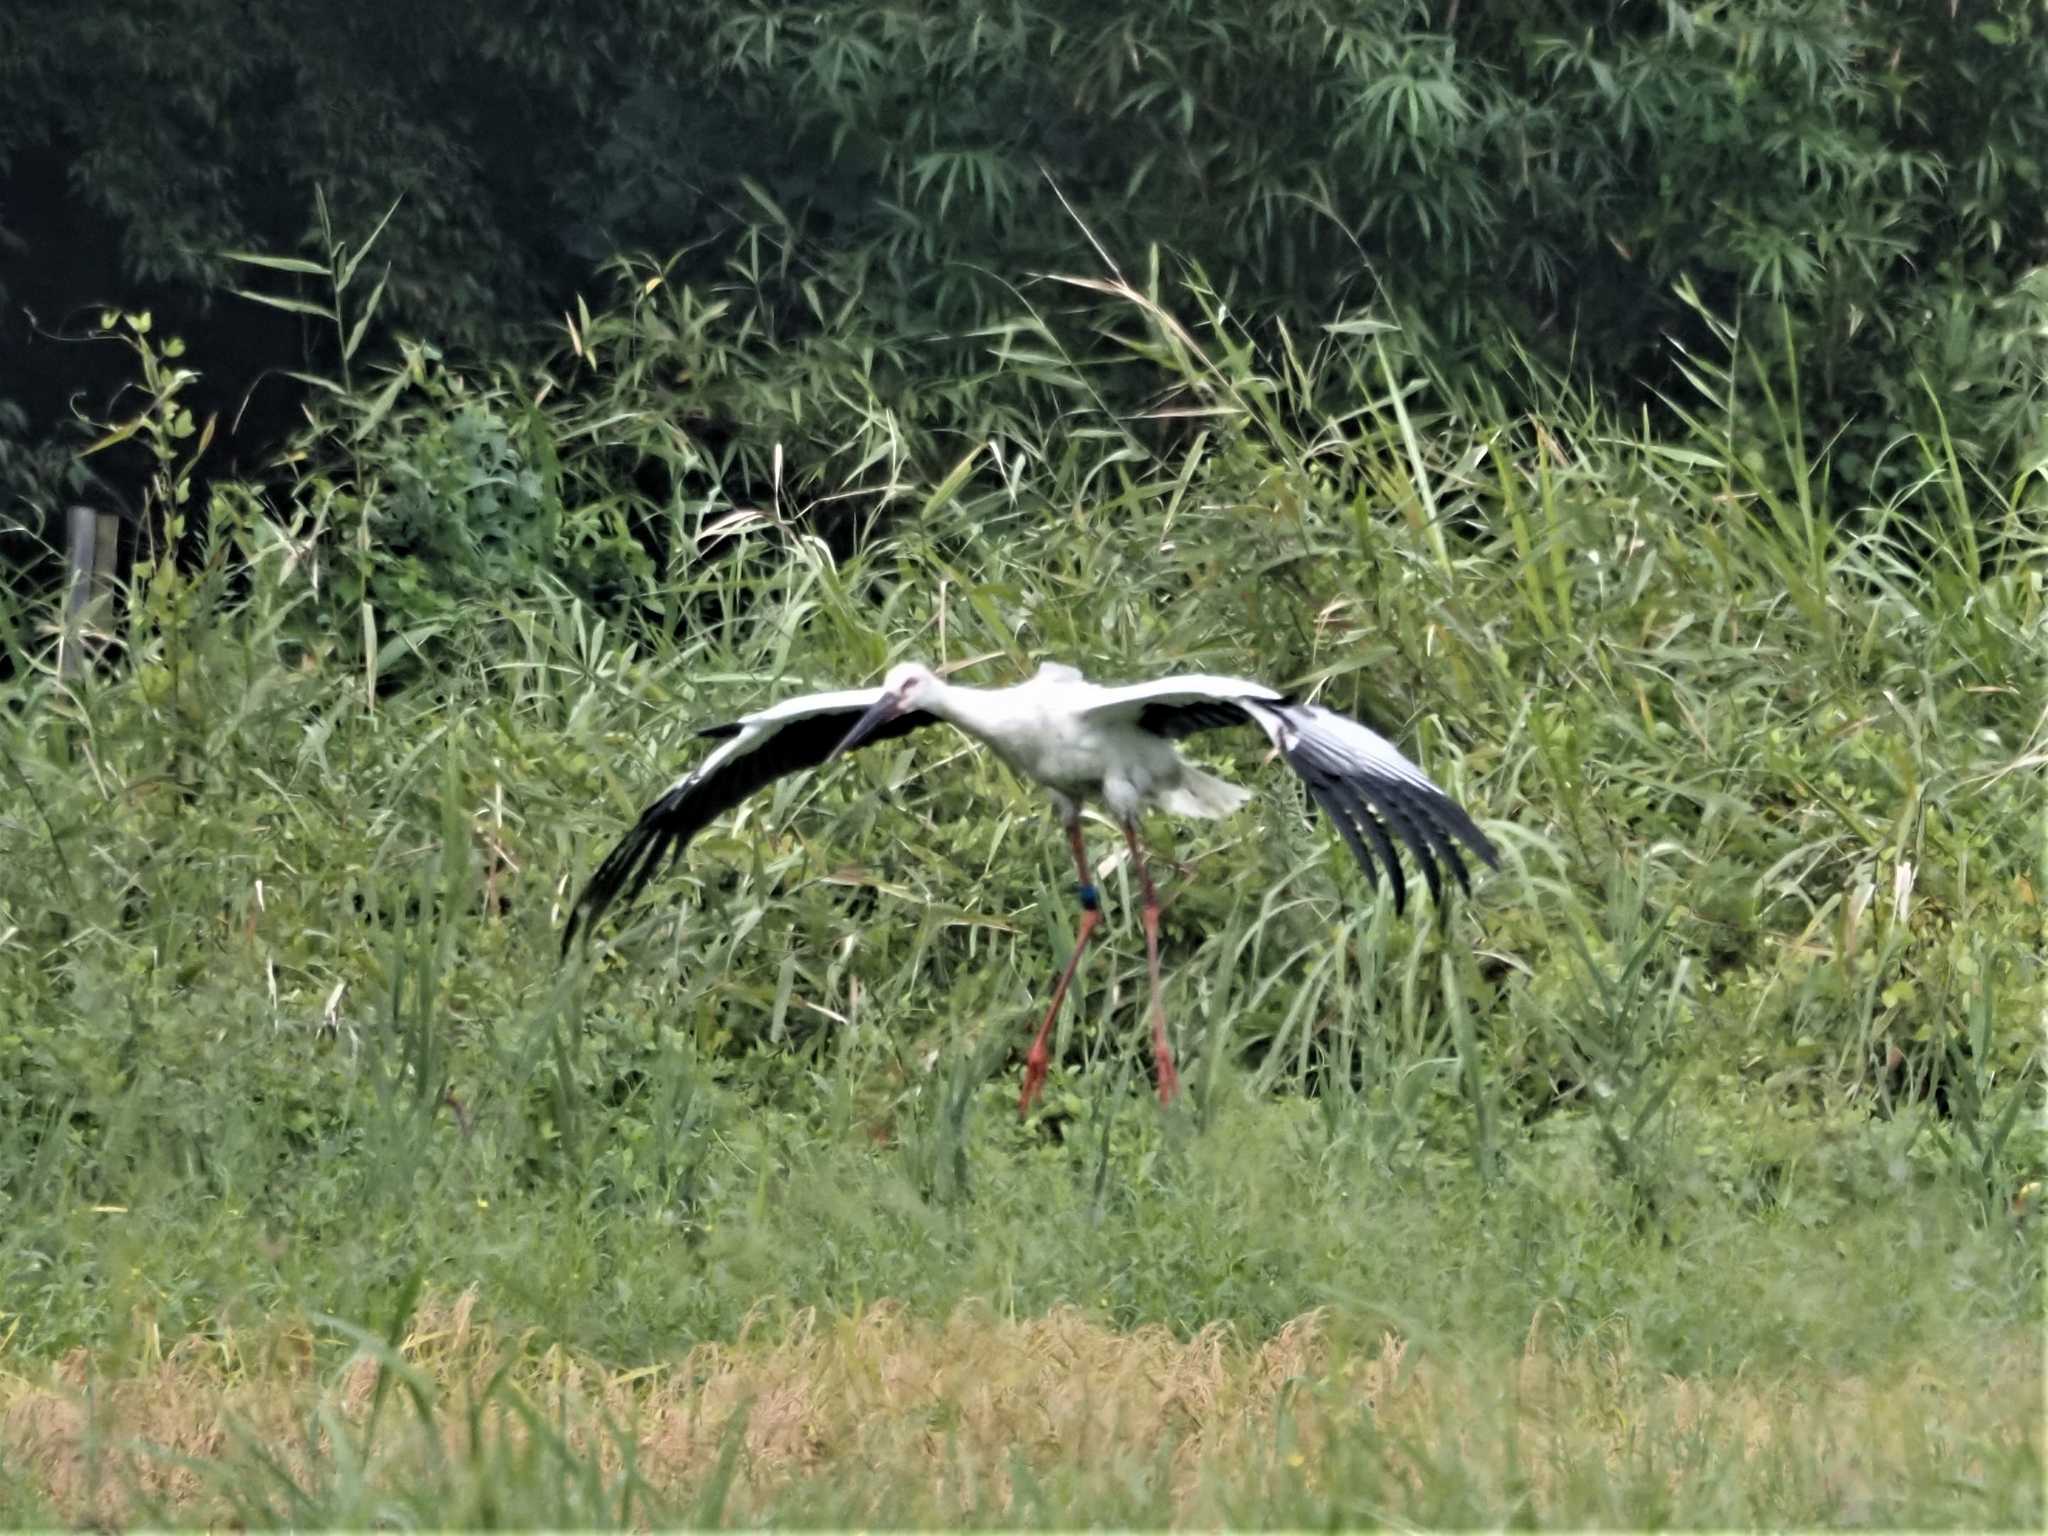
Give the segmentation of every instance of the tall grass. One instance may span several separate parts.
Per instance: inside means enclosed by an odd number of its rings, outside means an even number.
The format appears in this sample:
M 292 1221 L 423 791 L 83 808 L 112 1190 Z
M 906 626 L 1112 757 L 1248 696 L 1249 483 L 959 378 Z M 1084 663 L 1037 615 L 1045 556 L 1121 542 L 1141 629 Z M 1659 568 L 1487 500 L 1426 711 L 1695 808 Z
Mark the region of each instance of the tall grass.
M 827 337 L 784 345 L 657 287 L 580 329 L 572 390 L 430 368 L 364 385 L 345 445 L 268 514 L 250 494 L 217 495 L 197 558 L 148 574 L 107 667 L 66 681 L 18 606 L 0 740 L 0 1339 L 22 1378 L 82 1349 L 89 1380 L 290 1318 L 406 1319 L 414 1290 L 479 1291 L 498 1326 L 631 1368 L 808 1308 L 850 1318 L 883 1298 L 934 1328 L 972 1301 L 1022 1320 L 1071 1302 L 1104 1327 L 1264 1337 L 1325 1306 L 1350 1340 L 1389 1334 L 1473 1381 L 1521 1351 L 1537 1316 L 1566 1357 L 1621 1328 L 1636 1369 L 1700 1380 L 1995 1371 L 2039 1319 L 2048 732 L 2040 477 L 1994 474 L 1937 440 L 1897 444 L 1926 467 L 1910 493 L 1860 506 L 1799 443 L 1738 438 L 1714 404 L 1745 352 L 1703 362 L 1683 441 L 1597 416 L 1560 385 L 1542 419 L 1509 419 L 1455 393 L 1368 316 L 1309 339 L 1241 330 L 1212 295 L 1091 282 L 1043 292 L 991 346 L 1039 372 L 991 386 L 983 433 L 962 438 L 877 401 Z M 1201 739 L 1194 749 L 1261 787 L 1259 807 L 1221 824 L 1157 824 L 1172 1021 L 1188 1065 L 1189 1109 L 1160 1116 L 1142 1095 L 1143 954 L 1116 840 L 1090 823 L 1112 920 L 1060 1029 L 1045 1109 L 1018 1123 L 1013 1064 L 1071 932 L 1070 869 L 1041 796 L 962 740 L 890 744 L 758 795 L 566 968 L 553 960 L 566 897 L 609 839 L 699 749 L 691 728 L 800 688 L 859 681 L 908 654 L 996 683 L 1052 656 L 1112 679 L 1182 668 L 1254 674 L 1380 721 L 1483 819 L 1506 861 L 1470 902 L 1394 916 L 1252 742 Z M 1957 1519 L 2020 1511 L 2040 1442 L 1992 1425 L 1976 1451 L 1856 1506 L 1806 1422 L 1740 1469 L 1669 1415 L 1598 1474 L 1501 1470 L 1419 1430 L 1301 1449 L 1276 1418 L 1185 1489 L 1169 1436 L 1124 1446 L 1111 1472 L 1010 1462 L 975 1502 L 926 1501 L 906 1484 L 783 1490 L 774 1509 L 832 1519 L 1316 1518 L 1679 1520 Z M 398 484 L 458 484 L 466 452 L 585 553 L 636 521 L 659 534 L 638 601 L 608 604 L 540 562 L 445 600 L 419 556 L 375 538 Z M 365 1521 L 410 1496 L 425 1519 L 484 1518 L 447 1463 L 373 1460 L 357 1421 L 309 1420 L 304 1456 L 259 1437 L 200 1478 L 236 1520 Z M 509 1456 L 534 1480 L 536 1519 L 640 1520 L 627 1433 L 492 1388 L 500 1439 L 470 1437 L 462 1478 Z M 714 462 L 675 429 L 654 381 L 699 353 L 760 379 L 815 374 L 810 452 Z M 1092 323 L 1158 382 L 1156 414 L 1103 415 L 1062 336 Z M 740 1469 L 720 1459 L 661 1493 L 663 1518 L 724 1517 Z M 800 504 L 844 499 L 878 528 L 855 548 L 806 534 Z M 643 501 L 619 491 L 618 455 L 667 455 L 672 492 Z M 359 1333 L 326 1328 L 307 1345 L 330 1368 L 360 1347 L 411 1381 Z M 446 1382 L 411 1397 L 426 1419 L 458 1412 Z

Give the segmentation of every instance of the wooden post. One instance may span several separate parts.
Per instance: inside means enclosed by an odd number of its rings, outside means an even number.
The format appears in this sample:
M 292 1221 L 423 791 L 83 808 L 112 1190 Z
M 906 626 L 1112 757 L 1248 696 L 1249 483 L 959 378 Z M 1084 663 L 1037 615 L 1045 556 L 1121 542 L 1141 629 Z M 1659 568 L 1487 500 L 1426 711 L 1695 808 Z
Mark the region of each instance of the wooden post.
M 59 675 L 68 679 L 78 676 L 85 668 L 87 634 L 108 622 L 118 572 L 119 516 L 76 503 L 67 508 L 67 581 L 59 649 Z

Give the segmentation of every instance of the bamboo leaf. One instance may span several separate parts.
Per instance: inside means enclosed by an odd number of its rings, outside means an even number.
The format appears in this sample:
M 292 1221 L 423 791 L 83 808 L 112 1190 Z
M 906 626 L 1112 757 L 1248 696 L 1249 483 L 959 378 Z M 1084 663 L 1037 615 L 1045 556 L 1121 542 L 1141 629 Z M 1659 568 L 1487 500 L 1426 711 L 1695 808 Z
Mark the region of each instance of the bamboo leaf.
M 366 303 L 345 341 L 342 355 L 344 363 L 351 360 L 360 346 L 369 325 L 374 317 L 390 271 L 388 264 L 385 271 L 381 274 Z
M 977 445 L 961 458 L 949 472 L 942 482 L 930 494 L 920 509 L 920 517 L 927 517 L 951 498 L 967 481 L 972 473 L 975 462 L 982 452 L 981 446 Z
M 224 259 L 244 264 L 275 270 L 324 277 L 329 275 L 329 270 L 325 265 L 302 258 L 271 256 L 254 253 L 229 251 L 221 253 Z
M 299 313 L 332 322 L 336 319 L 334 312 L 328 307 L 308 301 L 277 295 L 264 294 L 256 291 L 236 288 L 229 291 L 235 295 L 263 305 L 294 313 Z
M 741 186 L 753 201 L 765 211 L 776 224 L 787 227 L 790 222 L 786 214 L 761 184 L 750 177 L 742 176 L 740 180 Z
M 339 383 L 326 377 L 295 370 L 279 370 L 284 376 L 324 390 L 339 397 L 345 397 L 348 391 Z
M 351 442 L 359 442 L 378 426 L 391 409 L 396 399 L 408 381 L 408 375 L 402 371 L 393 373 L 384 387 L 376 395 L 351 434 Z
M 360 249 L 343 263 L 334 285 L 337 294 L 347 287 L 361 261 L 369 254 L 403 200 L 402 194 L 387 209 Z M 380 290 L 383 281 L 380 277 L 379 286 Z M 387 277 L 389 269 L 387 264 L 386 273 Z
M 80 457 L 88 457 L 134 436 L 143 426 L 147 420 L 146 416 L 139 416 L 110 430 L 80 451 Z

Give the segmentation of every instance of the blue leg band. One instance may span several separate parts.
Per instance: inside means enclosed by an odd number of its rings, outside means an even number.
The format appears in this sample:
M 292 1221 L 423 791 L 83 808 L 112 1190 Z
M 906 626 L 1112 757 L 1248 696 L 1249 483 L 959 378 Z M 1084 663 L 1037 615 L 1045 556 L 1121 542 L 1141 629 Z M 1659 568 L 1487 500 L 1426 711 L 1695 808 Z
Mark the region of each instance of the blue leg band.
M 1092 884 L 1080 884 L 1077 888 L 1078 895 L 1081 905 L 1086 911 L 1099 911 L 1099 895 L 1098 888 Z

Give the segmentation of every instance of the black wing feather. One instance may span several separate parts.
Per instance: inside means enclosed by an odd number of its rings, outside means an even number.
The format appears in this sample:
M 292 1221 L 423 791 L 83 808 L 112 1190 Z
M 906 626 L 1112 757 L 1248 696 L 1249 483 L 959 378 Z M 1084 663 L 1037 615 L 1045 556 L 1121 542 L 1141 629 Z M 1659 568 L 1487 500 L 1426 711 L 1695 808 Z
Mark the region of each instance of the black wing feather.
M 1376 810 L 1413 854 L 1434 899 L 1440 905 L 1443 898 L 1441 875 L 1437 862 L 1438 846 L 1424 826 L 1420 807 L 1424 796 L 1397 781 L 1361 774 L 1304 740 L 1299 753 L 1344 787 L 1357 804 L 1362 815 Z
M 1491 867 L 1498 867 L 1498 853 L 1465 810 L 1433 786 L 1353 763 L 1316 740 L 1314 716 L 1287 698 L 1248 700 L 1281 719 L 1288 725 L 1293 744 L 1281 741 L 1281 754 L 1341 834 L 1370 881 L 1377 881 L 1374 853 L 1387 870 L 1397 914 L 1404 908 L 1407 889 L 1392 838 L 1398 837 L 1414 856 L 1436 902 L 1443 902 L 1442 871 L 1447 868 L 1463 891 L 1471 891 L 1469 872 L 1457 844 L 1461 841 Z M 1256 721 L 1254 713 L 1238 701 L 1219 699 L 1145 705 L 1138 717 L 1139 728 L 1175 741 L 1200 731 Z
M 1405 898 L 1405 881 L 1394 850 L 1381 827 L 1367 815 L 1357 815 L 1343 797 L 1341 786 L 1321 775 L 1304 775 L 1304 782 L 1311 796 L 1338 830 L 1372 884 L 1377 884 L 1378 877 L 1373 858 L 1360 834 L 1370 837 L 1385 864 L 1392 888 L 1397 912 L 1401 911 Z
M 1428 807 L 1445 831 L 1461 840 L 1491 868 L 1499 868 L 1498 852 L 1462 806 L 1447 796 L 1440 796 L 1428 801 Z
M 595 870 L 573 906 L 564 933 L 561 950 L 565 956 L 579 931 L 588 931 L 614 902 L 634 900 L 668 856 L 676 857 L 705 826 L 775 780 L 795 771 L 823 764 L 864 711 L 851 708 L 787 720 L 751 750 L 739 754 L 700 781 L 693 774 L 655 800 Z M 916 709 L 879 724 L 861 744 L 899 737 L 936 721 L 937 717 Z M 746 728 L 743 721 L 701 729 L 699 736 L 730 739 Z
M 1342 833 L 1350 821 L 1370 839 L 1387 870 L 1397 915 L 1405 909 L 1406 893 L 1405 877 L 1392 841 L 1381 818 L 1345 775 L 1333 769 L 1327 762 L 1297 745 L 1294 749 L 1282 748 L 1282 756 L 1307 785 Z M 1377 874 L 1370 859 L 1360 858 L 1360 863 L 1369 881 L 1377 883 Z M 1346 836 L 1356 855 L 1361 851 L 1355 837 Z
M 1469 872 L 1447 821 L 1442 814 L 1437 797 L 1416 797 L 1411 808 L 1421 830 L 1430 842 L 1439 862 L 1448 868 L 1463 892 L 1469 895 L 1471 890 Z M 1441 804 L 1452 804 L 1445 798 Z
M 1251 723 L 1253 718 L 1238 702 L 1218 699 L 1170 703 L 1160 702 L 1147 703 L 1139 712 L 1137 724 L 1141 730 L 1171 740 L 1179 740 L 1200 731 Z M 1255 701 L 1277 707 L 1292 701 L 1276 694 L 1272 698 Z

